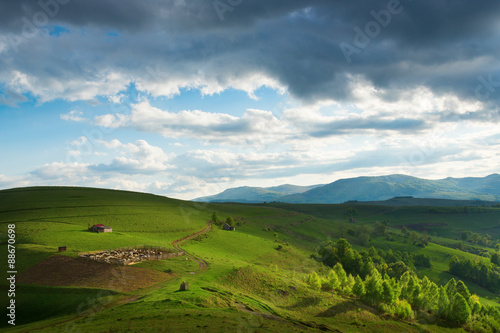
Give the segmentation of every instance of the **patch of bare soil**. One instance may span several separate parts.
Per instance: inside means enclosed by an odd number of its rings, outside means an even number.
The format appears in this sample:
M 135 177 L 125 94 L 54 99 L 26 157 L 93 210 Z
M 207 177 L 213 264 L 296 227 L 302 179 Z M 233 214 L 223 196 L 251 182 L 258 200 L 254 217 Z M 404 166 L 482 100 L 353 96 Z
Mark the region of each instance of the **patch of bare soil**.
M 108 289 L 123 292 L 127 292 L 151 286 L 164 281 L 172 277 L 174 275 L 149 269 L 125 266 L 119 266 L 87 260 L 79 258 L 73 258 L 60 255 L 55 255 L 33 266 L 18 276 L 18 283 L 55 286 L 69 286 Z

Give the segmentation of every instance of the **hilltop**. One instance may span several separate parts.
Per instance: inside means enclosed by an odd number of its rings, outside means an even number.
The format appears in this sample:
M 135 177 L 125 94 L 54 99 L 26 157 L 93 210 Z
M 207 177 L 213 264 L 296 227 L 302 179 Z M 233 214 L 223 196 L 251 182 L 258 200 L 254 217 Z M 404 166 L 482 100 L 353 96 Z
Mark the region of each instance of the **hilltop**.
M 429 180 L 403 175 L 393 175 L 374 177 L 361 177 L 338 180 L 326 185 L 316 185 L 309 189 L 305 187 L 292 188 L 289 193 L 274 191 L 269 188 L 242 187 L 235 189 L 229 189 L 217 195 L 195 199 L 195 201 L 222 202 L 262 202 L 277 201 L 287 203 L 340 203 L 348 201 L 383 201 L 396 197 L 411 196 L 419 198 L 428 198 L 458 200 L 469 200 L 500 201 L 500 174 L 493 174 L 487 177 L 479 178 L 470 177 L 466 178 L 449 178 L 438 180 Z

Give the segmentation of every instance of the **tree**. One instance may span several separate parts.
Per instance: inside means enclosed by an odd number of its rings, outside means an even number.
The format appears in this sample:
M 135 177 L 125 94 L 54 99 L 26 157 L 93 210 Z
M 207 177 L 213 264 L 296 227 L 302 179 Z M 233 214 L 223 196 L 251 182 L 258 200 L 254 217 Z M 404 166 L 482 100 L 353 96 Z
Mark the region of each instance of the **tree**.
M 218 216 L 216 212 L 213 212 L 211 219 L 212 222 L 216 224 L 217 224 L 218 220 Z
M 357 238 L 359 242 L 359 244 L 365 247 L 369 245 L 370 241 L 370 235 L 366 232 L 362 232 L 364 233 L 360 233 Z
M 233 227 L 235 224 L 234 219 L 232 217 L 228 217 L 226 220 L 226 222 L 228 225 Z
M 497 252 L 496 252 L 492 254 L 490 258 L 491 263 L 497 265 L 497 266 L 500 265 L 500 254 Z
M 333 268 L 335 272 L 337 275 L 340 287 L 342 290 L 347 284 L 347 276 L 345 271 L 340 263 L 337 263 Z
M 449 270 L 451 274 L 457 275 L 461 276 L 463 274 L 462 270 L 462 266 L 458 257 L 454 255 L 451 259 L 449 265 Z
M 465 323 L 469 318 L 471 316 L 471 312 L 470 308 L 465 299 L 461 294 L 457 293 L 456 292 L 453 302 L 451 306 L 450 317 L 451 320 L 461 324 Z
M 452 298 L 455 295 L 456 291 L 456 280 L 453 278 L 449 280 L 449 281 L 445 286 L 446 292 L 448 296 L 448 298 Z
M 391 305 L 392 304 L 396 301 L 393 289 L 390 283 L 386 280 L 385 279 L 382 283 L 382 288 L 383 290 L 382 295 L 383 301 L 387 304 Z
M 337 251 L 339 259 L 342 259 L 345 255 L 346 253 L 351 247 L 350 243 L 345 239 L 341 238 L 337 241 L 337 243 L 336 248 L 337 246 Z
M 365 297 L 370 303 L 375 304 L 383 300 L 383 289 L 382 282 L 379 275 L 375 274 L 370 276 L 365 280 Z
M 471 314 L 478 314 L 481 312 L 482 312 L 483 307 L 480 302 L 478 296 L 474 294 L 474 295 L 471 296 L 469 300 L 469 306 L 471 310 Z
M 376 222 L 374 228 L 374 234 L 379 235 L 384 235 L 386 232 L 387 225 L 386 227 L 386 225 L 380 222 Z
M 355 282 L 354 276 L 353 278 L 352 274 L 349 274 L 347 277 L 346 285 L 345 290 L 347 293 L 351 293 Z
M 410 272 L 411 269 L 403 262 L 401 261 L 397 261 L 399 262 L 392 263 L 388 265 L 388 275 L 393 278 L 399 279 L 404 273 L 409 272 Z
M 473 232 L 471 241 L 475 244 L 477 245 L 480 240 L 481 240 L 481 236 L 478 234 L 474 233 Z
M 316 290 L 320 290 L 322 286 L 321 281 L 321 280 L 316 272 L 313 271 L 308 277 L 308 283 L 312 288 Z
M 409 233 L 409 232 L 406 226 L 403 225 L 401 229 L 401 233 L 406 237 L 408 237 Z
M 420 240 L 421 243 L 423 247 L 427 246 L 430 240 L 430 237 L 428 235 L 426 230 L 424 230 L 420 239 Z
M 447 318 L 449 311 L 450 302 L 449 299 L 448 294 L 446 290 L 442 285 L 439 289 L 438 304 L 438 308 L 436 312 L 437 316 L 438 316 L 442 318 Z
M 365 277 L 365 278 L 370 275 L 372 275 L 373 271 L 376 269 L 372 261 L 368 261 L 363 264 L 361 272 L 360 271 L 361 276 Z
M 415 245 L 418 240 L 418 234 L 414 231 L 412 231 L 409 235 L 409 239 L 412 244 Z
M 422 267 L 431 268 L 431 262 L 430 257 L 425 255 L 426 254 L 418 254 L 414 256 L 414 265 L 418 267 Z
M 402 295 L 401 293 L 402 298 L 406 299 L 411 305 L 412 302 L 413 294 L 416 284 L 415 278 L 412 276 L 410 276 L 408 281 L 402 288 Z
M 467 287 L 464 283 L 463 281 L 459 280 L 457 283 L 455 288 L 456 292 L 463 296 L 466 301 L 467 301 L 470 299 L 471 295 Z
M 412 305 L 416 307 L 417 308 L 421 308 L 423 304 L 422 289 L 421 285 L 420 284 L 417 280 L 415 280 L 416 282 L 411 298 L 413 300 L 409 303 Z
M 432 311 L 434 313 L 436 312 L 438 308 L 439 294 L 439 289 L 437 285 L 433 282 L 429 282 L 429 284 L 425 291 L 423 296 L 422 299 L 422 307 L 426 310 Z
M 351 218 L 357 215 L 357 210 L 351 207 L 347 209 L 347 216 Z
M 363 298 L 365 294 L 365 286 L 363 281 L 359 275 L 357 275 L 355 279 L 355 281 L 354 285 L 352 289 L 353 294 L 360 298 Z
M 330 269 L 330 270 L 328 274 L 326 282 L 324 285 L 323 289 L 330 290 L 328 291 L 336 290 L 338 289 L 340 285 L 338 277 L 336 273 L 333 269 Z
M 404 300 L 398 300 L 395 305 L 394 310 L 395 310 L 395 314 L 398 318 L 405 319 L 411 319 L 413 315 L 413 312 L 409 303 Z

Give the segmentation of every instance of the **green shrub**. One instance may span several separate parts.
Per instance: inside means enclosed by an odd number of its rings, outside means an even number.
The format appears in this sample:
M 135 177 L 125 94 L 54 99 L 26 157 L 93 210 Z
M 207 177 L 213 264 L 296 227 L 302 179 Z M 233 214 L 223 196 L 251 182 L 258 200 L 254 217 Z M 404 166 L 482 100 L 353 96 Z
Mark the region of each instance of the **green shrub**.
M 412 319 L 413 315 L 413 312 L 409 303 L 404 300 L 398 300 L 394 305 L 394 315 L 399 318 L 401 319 L 405 319 L 407 320 Z

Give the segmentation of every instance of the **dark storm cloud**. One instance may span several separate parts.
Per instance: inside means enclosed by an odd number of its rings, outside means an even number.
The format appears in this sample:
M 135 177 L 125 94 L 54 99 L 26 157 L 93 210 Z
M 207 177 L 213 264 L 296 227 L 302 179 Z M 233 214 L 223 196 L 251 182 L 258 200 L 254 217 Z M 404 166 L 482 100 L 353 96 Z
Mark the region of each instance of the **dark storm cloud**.
M 348 100 L 352 98 L 350 83 L 353 75 L 361 75 L 379 88 L 387 89 L 383 99 L 396 100 L 401 89 L 424 85 L 439 93 L 454 93 L 464 98 L 500 101 L 500 87 L 486 87 L 478 90 L 479 77 L 493 76 L 495 81 L 500 81 L 500 62 L 498 58 L 500 1 L 478 1 L 454 0 L 427 1 L 395 0 L 356 1 L 298 0 L 280 1 L 248 0 L 192 1 L 184 0 L 138 2 L 129 0 L 115 1 L 31 1 L 4 1 L 0 6 L 0 29 L 6 37 L 10 34 L 22 35 L 25 18 L 32 22 L 37 12 L 49 13 L 49 25 L 67 26 L 74 41 L 62 38 L 48 37 L 23 42 L 21 51 L 36 50 L 25 54 L 6 53 L 6 60 L 0 62 L 3 67 L 57 80 L 63 77 L 85 77 L 86 81 L 94 81 L 101 71 L 116 70 L 133 79 L 162 81 L 182 77 L 194 80 L 201 70 L 206 77 L 222 84 L 230 77 L 244 77 L 250 73 L 262 73 L 276 80 L 298 98 L 309 101 L 331 98 Z M 167 69 L 163 76 L 155 77 L 143 68 L 159 66 Z M 106 35 L 110 32 L 116 33 L 116 39 Z M 339 45 L 349 45 L 348 53 Z M 47 42 L 54 47 L 47 49 Z

